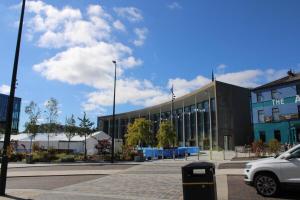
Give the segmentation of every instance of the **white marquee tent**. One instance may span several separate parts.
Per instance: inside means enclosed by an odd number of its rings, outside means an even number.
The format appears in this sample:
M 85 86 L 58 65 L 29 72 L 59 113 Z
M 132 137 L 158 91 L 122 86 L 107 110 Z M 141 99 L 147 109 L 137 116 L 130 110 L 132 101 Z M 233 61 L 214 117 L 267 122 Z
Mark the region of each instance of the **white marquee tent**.
M 56 149 L 59 149 L 64 150 L 68 149 L 68 139 L 65 134 L 66 133 L 50 133 L 49 136 L 49 147 Z M 90 155 L 98 153 L 94 146 L 98 143 L 98 140 L 107 139 L 111 140 L 111 137 L 105 133 L 101 131 L 98 131 L 87 137 L 87 153 Z M 18 146 L 17 147 L 18 151 L 29 151 L 30 149 L 31 137 L 29 134 L 25 133 L 21 133 L 21 134 L 11 136 L 11 141 L 17 141 Z M 70 149 L 74 151 L 72 152 L 80 153 L 84 152 L 84 137 L 81 137 L 77 135 L 71 139 L 70 144 Z M 38 143 L 40 147 L 42 147 L 46 149 L 48 146 L 48 134 L 46 133 L 38 133 L 35 138 L 33 138 L 32 142 L 34 142 Z M 115 150 L 119 150 L 120 149 L 122 144 L 122 140 L 115 140 Z M 4 139 L 2 134 L 2 136 L 0 140 L 0 147 L 2 148 Z

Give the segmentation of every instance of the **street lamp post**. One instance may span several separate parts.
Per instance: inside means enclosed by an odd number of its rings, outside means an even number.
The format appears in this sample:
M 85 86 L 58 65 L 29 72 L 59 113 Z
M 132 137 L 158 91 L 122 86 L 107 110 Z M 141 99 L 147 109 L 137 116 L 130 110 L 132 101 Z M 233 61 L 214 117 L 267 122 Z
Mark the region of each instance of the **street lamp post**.
M 7 149 L 10 143 L 10 141 L 12 122 L 13 108 L 15 92 L 17 77 L 18 64 L 19 60 L 19 56 L 21 40 L 23 23 L 25 7 L 25 0 L 23 0 L 22 3 L 21 14 L 20 18 L 18 34 L 16 48 L 15 54 L 14 63 L 11 81 L 10 94 L 8 101 L 7 111 L 6 116 L 6 120 L 5 135 L 3 147 L 2 159 L 1 166 L 0 187 L 0 195 L 3 196 L 5 195 L 6 184 L 7 172 L 8 160 Z
M 114 80 L 114 89 L 113 104 L 113 111 L 112 126 L 112 140 L 111 159 L 111 163 L 114 163 L 114 146 L 115 140 L 114 142 L 115 136 L 115 105 L 116 89 L 116 73 L 117 63 L 114 59 L 112 62 L 113 62 L 115 67 Z

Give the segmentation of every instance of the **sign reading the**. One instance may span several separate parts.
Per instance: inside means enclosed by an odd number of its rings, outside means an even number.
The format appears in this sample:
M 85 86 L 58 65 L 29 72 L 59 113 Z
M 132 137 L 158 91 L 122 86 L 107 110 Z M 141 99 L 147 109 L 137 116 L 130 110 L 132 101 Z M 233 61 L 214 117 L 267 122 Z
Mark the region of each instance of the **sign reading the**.
M 288 103 L 288 102 L 286 102 L 284 101 L 288 99 L 282 99 L 284 98 L 280 99 L 274 99 L 272 100 L 273 106 L 280 105 L 284 105 L 282 104 Z M 295 98 L 294 104 L 295 103 L 300 103 L 300 95 L 296 95 Z M 289 104 L 290 103 L 291 103 L 290 101 Z

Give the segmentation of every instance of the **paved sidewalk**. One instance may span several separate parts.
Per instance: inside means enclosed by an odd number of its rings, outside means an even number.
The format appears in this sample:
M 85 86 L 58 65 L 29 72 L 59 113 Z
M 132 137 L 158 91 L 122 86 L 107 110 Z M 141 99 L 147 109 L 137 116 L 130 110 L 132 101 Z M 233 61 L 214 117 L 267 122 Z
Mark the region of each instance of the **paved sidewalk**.
M 120 200 L 128 199 L 133 200 L 138 200 L 142 199 L 147 200 L 182 200 L 182 190 L 181 167 L 190 162 L 175 161 L 159 162 L 151 162 L 143 163 L 124 170 L 114 171 L 108 176 L 93 180 L 63 187 L 52 190 L 40 190 L 30 189 L 26 190 L 22 189 L 7 190 L 7 193 L 12 196 L 23 199 L 52 200 L 68 199 L 75 200 L 83 199 Z M 236 170 L 225 169 L 220 171 L 217 169 L 216 179 L 217 183 L 218 199 L 224 200 L 228 200 L 227 174 L 235 174 L 243 172 Z M 57 171 L 52 171 L 52 173 L 62 173 Z M 40 174 L 45 172 L 36 172 Z M 81 172 L 82 174 L 82 170 L 77 170 Z
M 14 177 L 25 177 L 44 176 L 61 176 L 80 175 L 110 175 L 118 173 L 122 171 L 123 170 L 67 170 L 63 171 L 61 170 L 59 171 L 14 171 L 12 172 L 8 171 L 8 176 L 9 178 Z

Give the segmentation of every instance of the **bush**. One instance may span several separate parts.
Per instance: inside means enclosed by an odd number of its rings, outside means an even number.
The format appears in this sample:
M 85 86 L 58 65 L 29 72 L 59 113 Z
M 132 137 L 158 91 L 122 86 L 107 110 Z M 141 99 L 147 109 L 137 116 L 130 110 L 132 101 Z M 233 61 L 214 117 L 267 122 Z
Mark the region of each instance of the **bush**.
M 203 141 L 203 149 L 208 150 L 206 149 L 210 149 L 210 143 L 209 138 L 204 138 Z
M 41 149 L 38 142 L 33 142 L 32 147 L 32 152 L 36 152 L 41 151 Z
M 269 153 L 278 154 L 281 148 L 281 145 L 279 141 L 275 139 L 271 139 L 273 140 L 270 140 L 268 144 L 269 148 Z
M 261 156 L 265 155 L 266 151 L 265 153 L 265 145 L 262 140 L 259 140 L 252 143 L 252 150 L 255 154 L 257 157 L 261 157 Z
M 9 161 L 12 162 L 23 161 L 21 160 L 25 159 L 25 153 L 12 153 L 9 158 Z
M 127 145 L 123 145 L 122 148 L 122 152 L 120 156 L 120 158 L 121 160 L 130 161 L 134 159 L 134 156 L 138 155 L 136 154 L 138 153 L 134 151 L 133 147 Z
M 72 155 L 66 155 L 62 157 L 58 160 L 61 162 L 75 162 L 75 157 Z
M 57 155 L 49 152 L 49 153 L 45 151 L 40 151 L 42 152 L 34 152 L 33 155 L 33 162 L 48 162 L 53 161 L 58 159 Z

